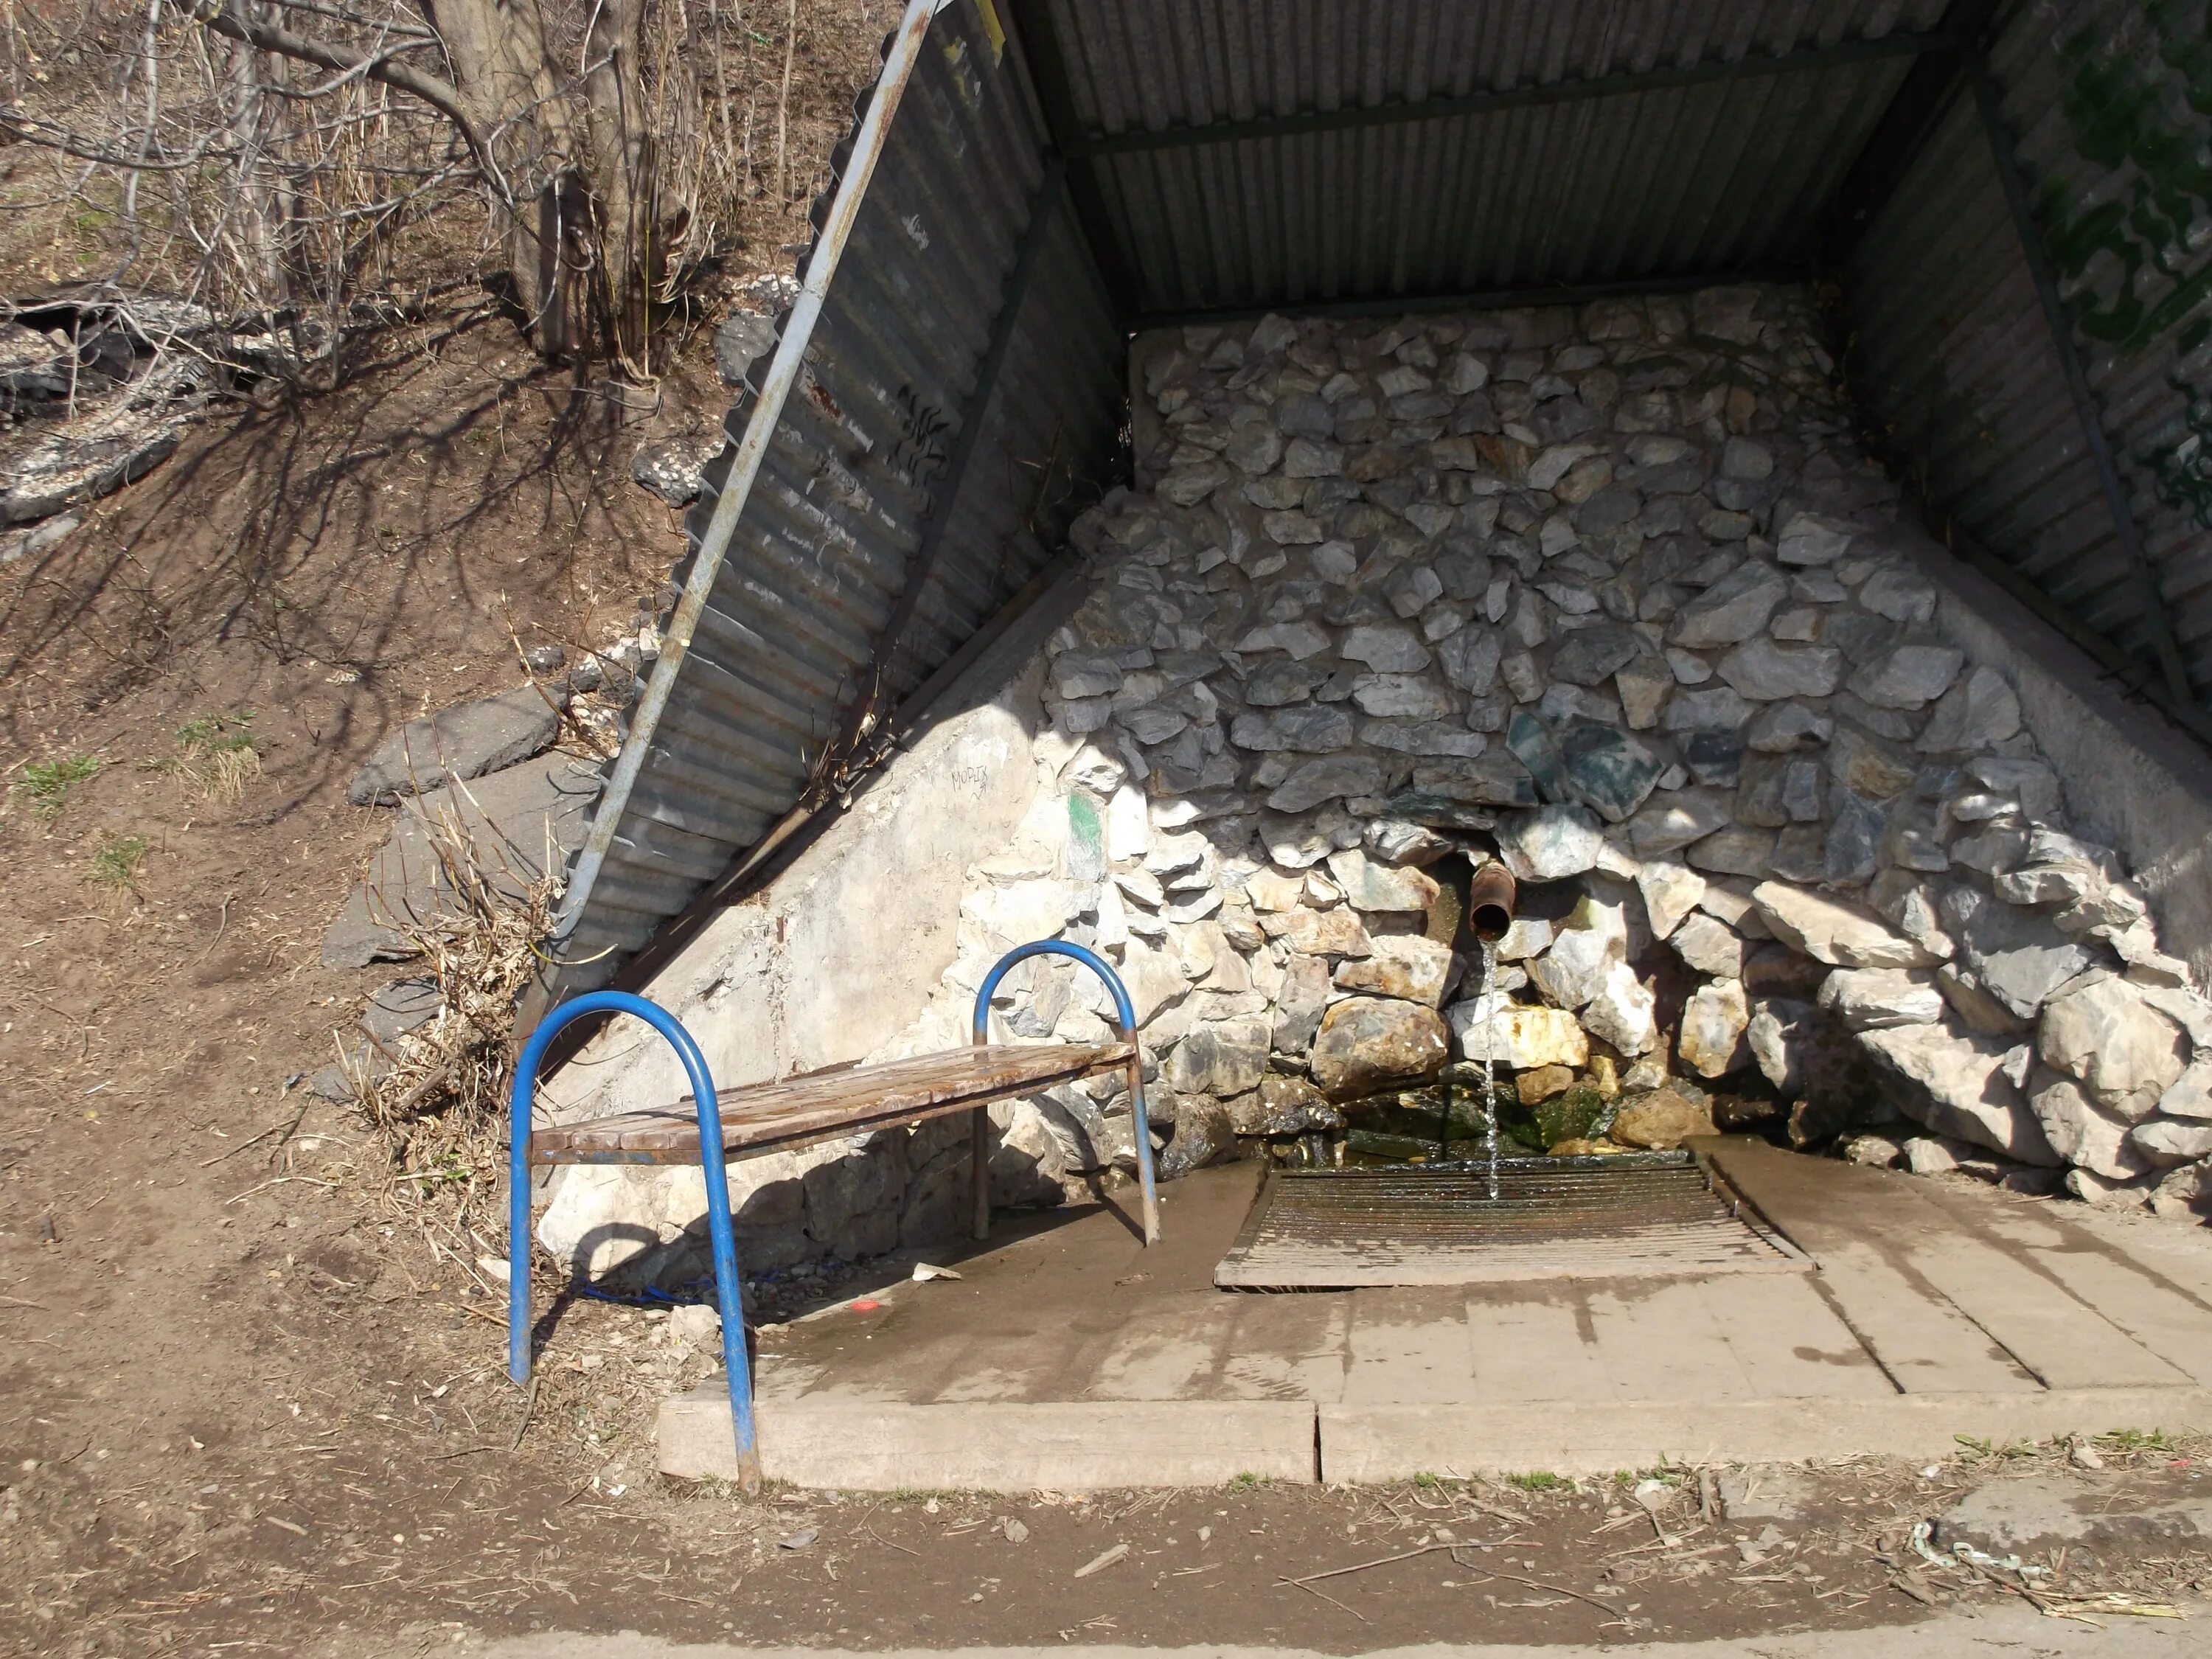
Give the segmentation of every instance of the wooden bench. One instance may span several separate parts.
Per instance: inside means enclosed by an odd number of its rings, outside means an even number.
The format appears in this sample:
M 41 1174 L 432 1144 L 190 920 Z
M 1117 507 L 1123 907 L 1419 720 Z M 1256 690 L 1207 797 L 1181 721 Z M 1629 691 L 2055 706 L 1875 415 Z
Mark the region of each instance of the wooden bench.
M 1159 1237 L 1156 1188 L 1133 1007 L 1110 965 L 1083 946 L 1048 939 L 1017 947 L 996 963 L 975 995 L 970 1048 L 804 1076 L 718 1094 L 696 1043 L 679 1021 L 648 1000 L 623 992 L 593 992 L 560 1006 L 535 1030 L 519 1060 L 511 1098 L 509 1371 L 519 1385 L 531 1377 L 530 1172 L 533 1168 L 567 1164 L 645 1165 L 701 1164 L 705 1171 L 710 1237 L 741 1484 L 751 1491 L 759 1479 L 726 1163 L 965 1111 L 969 1114 L 972 1229 L 978 1240 L 989 1231 L 990 1103 L 1120 1071 L 1130 1091 L 1146 1246 Z M 537 1073 L 553 1036 L 571 1021 L 604 1012 L 631 1013 L 654 1027 L 677 1050 L 693 1090 L 678 1105 L 539 1128 L 532 1121 Z M 988 1033 L 991 998 L 1007 971 L 1025 959 L 1048 954 L 1068 957 L 1100 975 L 1116 1006 L 1117 1041 L 1097 1044 L 993 1044 Z

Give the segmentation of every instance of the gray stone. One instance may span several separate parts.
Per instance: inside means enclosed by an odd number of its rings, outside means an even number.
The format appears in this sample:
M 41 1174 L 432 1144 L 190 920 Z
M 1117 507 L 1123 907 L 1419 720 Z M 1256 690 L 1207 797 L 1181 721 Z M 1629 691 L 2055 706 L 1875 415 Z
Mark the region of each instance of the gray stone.
M 1595 817 L 1587 808 L 1571 805 L 1552 805 L 1528 812 L 1512 814 L 1501 821 L 1497 832 L 1501 859 L 1517 880 L 1533 882 L 1558 881 L 1585 872 L 1596 866 L 1603 842 Z
M 1550 671 L 1554 679 L 1588 688 L 1598 685 L 1647 649 L 1643 638 L 1634 629 L 1617 623 L 1605 623 L 1579 629 L 1570 635 L 1553 652 Z
M 2017 696 L 2001 673 L 1988 665 L 1977 665 L 1941 696 L 1913 747 L 1923 753 L 1984 751 L 2014 737 L 2021 730 L 2021 716 Z
M 1410 823 L 1378 819 L 1367 825 L 1362 842 L 1371 856 L 1389 864 L 1422 866 L 1433 863 L 1452 849 L 1453 843 L 1427 829 Z
M 1764 753 L 1783 753 L 1825 745 L 1835 733 L 1834 720 L 1794 702 L 1784 702 L 1760 711 L 1743 740 L 1753 750 Z
M 1741 781 L 1746 749 L 1744 738 L 1736 733 L 1718 732 L 1693 732 L 1685 735 L 1679 745 L 1683 762 L 1697 784 L 1732 788 Z
M 1249 630 L 1238 639 L 1235 648 L 1243 653 L 1282 651 L 1291 658 L 1302 661 L 1328 650 L 1332 641 L 1329 634 L 1317 624 L 1307 621 L 1266 624 Z
M 1730 822 L 1729 798 L 1722 790 L 1687 789 L 1666 793 L 1653 799 L 1631 819 L 1627 826 L 1630 850 L 1638 858 L 1652 858 L 1680 850 L 1713 834 Z
M 1386 763 L 1377 756 L 1352 754 L 1311 760 L 1295 765 L 1266 798 L 1269 807 L 1277 812 L 1296 813 L 1340 797 L 1366 797 L 1381 793 L 1389 775 Z
M 1377 673 L 1411 673 L 1428 668 L 1433 658 L 1412 629 L 1398 623 L 1378 623 L 1352 627 L 1348 632 L 1340 652 L 1346 659 L 1363 664 Z
M 1267 1072 L 1272 1024 L 1266 1017 L 1243 1017 L 1195 1025 L 1176 1044 L 1162 1069 L 1170 1085 L 1179 1091 L 1225 1097 L 1238 1095 L 1257 1088 Z
M 1237 715 L 1231 725 L 1230 739 L 1240 747 L 1260 751 L 1289 750 L 1310 753 L 1324 753 L 1343 749 L 1352 744 L 1353 735 L 1352 720 L 1341 708 L 1306 704 Z
M 2045 916 L 1992 899 L 1974 887 L 1957 883 L 1945 891 L 1941 905 L 1945 928 L 1958 940 L 1960 966 L 1972 973 L 1976 984 L 2021 1020 L 2033 1019 L 2051 993 L 2092 965 L 2090 951 L 2063 933 Z
M 1732 648 L 1718 661 L 1716 672 L 1740 694 L 1751 701 L 1769 702 L 1799 696 L 1823 697 L 1832 694 L 1839 682 L 1843 665 L 1842 653 L 1830 647 L 1810 645 L 1786 645 L 1759 638 Z
M 392 805 L 406 796 L 427 793 L 453 781 L 468 780 L 514 766 L 547 750 L 559 735 L 560 709 L 546 691 L 527 685 L 484 699 L 449 708 L 427 719 L 410 721 L 387 737 L 354 775 L 347 796 L 355 805 Z
M 1736 732 L 1746 726 L 1753 713 L 1750 703 L 1732 687 L 1722 686 L 1693 690 L 1679 690 L 1671 696 L 1660 721 L 1664 731 L 1676 734 L 1703 731 Z
M 1850 678 L 1850 690 L 1873 708 L 1888 709 L 1917 709 L 1941 696 L 1952 685 L 1964 662 L 1963 653 L 1951 647 L 1907 644 L 1893 647 L 1887 654 L 1863 667 Z
M 2049 999 L 2041 1010 L 2037 1043 L 2045 1061 L 2080 1080 L 2091 1098 L 2127 1122 L 2141 1121 L 2156 1109 L 2160 1096 L 2180 1079 L 2190 1055 L 2189 1040 L 2173 1021 L 2148 1005 L 2136 988 L 2117 976 L 2099 973 L 2081 975 Z
M 1705 878 L 1676 859 L 1660 857 L 1641 861 L 1635 878 L 1644 904 L 1649 927 L 1654 938 L 1665 940 L 1692 911 L 1707 888 Z
M 1850 526 L 1808 513 L 1800 513 L 1783 528 L 1777 547 L 1777 557 L 1783 564 L 1795 566 L 1826 565 L 1833 563 L 1849 546 L 1855 534 Z
M 719 434 L 711 440 L 672 439 L 640 447 L 633 459 L 630 470 L 633 481 L 672 506 L 686 506 L 699 497 L 702 489 L 702 469 L 719 453 L 723 441 Z
M 1754 637 L 1765 628 L 1771 617 L 1788 596 L 1788 580 L 1772 567 L 1753 559 L 1716 582 L 1677 612 L 1668 639 L 1673 645 L 1700 649 L 1735 644 Z
M 1066 652 L 1054 658 L 1048 675 L 1054 695 L 1068 700 L 1111 695 L 1122 690 L 1127 674 L 1118 660 L 1110 654 Z
M 1724 829 L 1692 844 L 1686 854 L 1686 860 L 1695 868 L 1717 874 L 1755 877 L 1766 875 L 1771 867 L 1777 842 L 1772 830 L 1747 827 Z
M 1257 1090 L 1229 1101 L 1232 1127 L 1238 1135 L 1261 1137 L 1296 1136 L 1343 1128 L 1344 1116 L 1313 1084 L 1304 1079 L 1272 1073 L 1262 1079 Z
M 1939 1024 L 1871 1030 L 1859 1038 L 1867 1053 L 1902 1087 L 1895 1102 L 1910 1116 L 1943 1134 L 1973 1142 L 2021 1163 L 2057 1168 L 2062 1162 L 2006 1067 L 2010 1050 L 1997 1041 L 1958 1036 Z
M 1667 761 L 1626 731 L 1593 721 L 1579 719 L 1569 724 L 1559 740 L 1559 754 L 1565 794 L 1596 811 L 1607 823 L 1622 823 L 1636 811 L 1652 792 L 1667 767 Z
M 321 958 L 329 968 L 356 969 L 376 960 L 402 960 L 417 952 L 396 924 L 428 927 L 457 913 L 458 900 L 434 853 L 429 825 L 452 822 L 478 848 L 495 890 L 516 902 L 541 874 L 550 850 L 551 867 L 558 869 L 582 840 L 601 783 L 599 767 L 555 753 L 477 780 L 465 787 L 453 786 L 404 800 L 391 837 L 373 860 L 367 877 L 353 890 L 325 938 Z
M 1905 1025 L 1931 1024 L 1944 1019 L 1947 1004 L 1928 973 L 1894 969 L 1849 969 L 1834 971 L 1821 984 L 1817 1005 L 1840 1020 L 1849 1030 L 1862 1030 Z
M 1438 641 L 1435 652 L 1448 680 L 1455 686 L 1479 696 L 1488 692 L 1498 681 L 1501 660 L 1502 645 L 1497 631 L 1473 623 Z
M 1434 1076 L 1449 1057 L 1449 1028 L 1435 1009 L 1410 1001 L 1357 995 L 1328 1007 L 1313 1044 L 1310 1061 L 1315 1080 L 1333 1100 L 1357 1098 L 1391 1085 Z
M 1304 702 L 1329 678 L 1328 671 L 1320 664 L 1272 656 L 1253 669 L 1243 684 L 1245 700 L 1255 707 L 1276 707 Z
M 1507 746 L 1527 769 L 1540 793 L 1549 801 L 1563 801 L 1566 796 L 1564 763 L 1553 731 L 1536 712 L 1522 708 L 1513 714 L 1507 729 Z
M 1357 676 L 1352 682 L 1352 697 L 1362 711 L 1370 716 L 1417 720 L 1435 720 L 1455 714 L 1457 706 L 1450 693 L 1425 677 L 1416 674 L 1376 673 Z
M 718 372 L 724 383 L 732 386 L 743 384 L 753 362 L 773 350 L 776 342 L 776 321 L 773 316 L 749 310 L 736 310 L 714 330 L 713 343 Z
M 1935 586 L 1924 575 L 1905 565 L 1893 562 L 1878 568 L 1863 584 L 1858 596 L 1860 603 L 1875 615 L 1897 623 L 1910 625 L 1927 623 L 1934 616 L 1938 599 Z
M 1200 1168 L 1232 1159 L 1237 1154 L 1235 1119 L 1228 1105 L 1211 1096 L 1197 1095 L 1184 1098 L 1175 1117 L 1173 1133 L 1167 1146 L 1156 1158 L 1157 1176 L 1163 1181 L 1176 1180 Z
M 1270 1042 L 1277 1053 L 1303 1055 L 1313 1040 L 1333 991 L 1329 969 L 1319 956 L 1293 953 L 1285 963 L 1284 981 L 1275 994 L 1275 1012 Z

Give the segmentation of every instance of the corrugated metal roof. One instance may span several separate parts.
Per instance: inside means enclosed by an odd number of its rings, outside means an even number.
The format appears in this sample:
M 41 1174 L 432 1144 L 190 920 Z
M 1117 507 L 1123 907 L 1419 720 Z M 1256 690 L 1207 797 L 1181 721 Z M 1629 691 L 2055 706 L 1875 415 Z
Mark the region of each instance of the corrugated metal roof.
M 2169 628 L 2197 701 L 2212 691 L 2212 361 L 2204 343 L 2212 331 L 2212 203 L 2203 158 L 2212 125 L 2189 100 L 2212 66 L 2201 7 L 2076 0 L 2015 9 L 1988 52 L 2002 116 L 2070 317 L 2070 330 Z M 1971 96 L 1957 98 L 1870 228 L 1850 276 L 1860 394 L 1923 470 L 1931 498 L 1966 532 L 2073 618 L 2157 676 L 2156 622 L 2103 490 L 1983 125 Z
M 1018 56 L 1000 50 L 978 8 L 963 3 L 936 16 L 891 122 L 790 394 L 781 405 L 686 648 L 666 650 L 630 738 L 592 829 L 572 874 L 559 991 L 601 981 L 799 802 L 906 583 L 934 491 L 955 487 L 934 562 L 885 678 L 886 703 L 909 692 L 1038 572 L 1079 508 L 1102 491 L 1117 449 L 1123 347 L 1102 283 L 1069 212 L 1047 193 L 1044 131 Z M 1038 248 L 968 465 L 956 481 L 945 475 L 1022 245 L 1040 210 Z M 686 520 L 690 547 L 677 580 L 688 583 L 757 404 L 757 387 L 732 409 L 705 495 Z
M 1163 314 L 1777 269 L 1803 264 L 1821 213 L 1911 64 L 1909 50 L 1778 72 L 1435 118 L 1100 154 L 1095 160 L 1106 222 L 1137 284 L 1139 312 Z M 1475 7 L 1452 0 L 1046 0 L 1045 10 L 1066 58 L 1074 119 L 1085 134 L 1102 137 L 1544 88 L 1593 94 L 1610 77 L 1764 60 L 1870 41 L 1910 47 L 1940 21 L 1944 0 L 1860 0 L 1821 8 L 1784 0 L 1506 0 Z
M 741 400 L 690 529 L 696 628 L 663 658 L 573 875 L 559 990 L 601 981 L 791 811 L 911 603 L 873 697 L 888 708 L 938 669 L 1051 558 L 1069 520 L 1118 465 L 1126 325 L 1168 315 L 1680 282 L 1808 265 L 1847 176 L 1925 47 L 1942 44 L 1947 0 L 956 0 L 933 21 L 864 195 L 817 206 L 817 226 L 854 209 L 834 284 L 812 283 L 782 334 L 805 345 L 755 369 L 775 408 Z M 2075 301 L 2075 337 L 2162 599 L 2151 608 L 2087 445 L 1973 98 L 1955 97 L 1869 226 L 1848 275 L 1861 391 L 1947 512 L 2113 659 L 2152 655 L 2154 609 L 2166 614 L 2201 696 L 2212 679 L 2212 394 L 2203 130 L 2185 81 L 2208 77 L 2200 15 L 2167 0 L 2016 5 L 1990 58 L 2005 119 Z M 969 444 L 961 427 L 981 374 L 996 368 Z M 865 118 L 839 161 L 875 141 Z M 908 0 L 910 24 L 945 0 Z

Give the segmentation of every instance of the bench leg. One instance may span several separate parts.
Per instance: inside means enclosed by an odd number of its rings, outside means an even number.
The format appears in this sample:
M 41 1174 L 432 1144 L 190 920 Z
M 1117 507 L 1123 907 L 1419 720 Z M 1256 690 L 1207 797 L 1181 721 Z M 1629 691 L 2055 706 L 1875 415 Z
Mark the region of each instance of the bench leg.
M 1127 1080 L 1132 1099 L 1133 1127 L 1140 1183 L 1145 1244 L 1148 1248 L 1159 1241 L 1159 1226 L 1155 1175 L 1143 1089 L 1141 1057 L 1133 1056 L 1127 1064 Z
M 971 1164 L 970 1188 L 973 1237 L 979 1241 L 988 1239 L 990 1229 L 990 1185 L 991 1125 L 988 1107 L 976 1107 L 970 1111 Z

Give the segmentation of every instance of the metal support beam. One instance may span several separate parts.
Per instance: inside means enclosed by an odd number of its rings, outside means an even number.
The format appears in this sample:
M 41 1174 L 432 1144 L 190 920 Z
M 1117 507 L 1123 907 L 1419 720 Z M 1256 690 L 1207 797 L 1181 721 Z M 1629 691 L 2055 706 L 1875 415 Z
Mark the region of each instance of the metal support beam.
M 1080 138 L 1064 52 L 1043 0 L 1008 0 L 1016 46 L 1027 70 L 1055 151 L 1063 158 L 1075 155 Z M 1068 179 L 1073 202 L 1089 248 L 1119 319 L 1127 319 L 1139 307 L 1139 288 L 1115 235 L 1093 171 L 1078 167 Z
M 1891 197 L 1964 77 L 1969 61 L 1986 37 L 2004 0 L 1952 0 L 1941 21 L 1936 42 L 1913 65 L 1837 191 L 1819 240 L 1826 264 L 1838 270 L 1847 264 L 1872 220 Z
M 2071 320 L 2065 310 L 2004 120 L 1999 94 L 1984 60 L 1978 55 L 1967 68 L 1969 83 L 2045 321 L 2116 532 L 2131 570 L 2137 601 L 2169 695 L 2184 708 L 2197 702 L 2161 594 L 2074 339 Z
M 1607 299 L 1693 292 L 1701 289 L 1748 283 L 1796 284 L 1807 281 L 1810 273 L 1801 268 L 1764 265 L 1726 270 L 1705 270 L 1678 276 L 1638 277 L 1588 283 L 1543 283 L 1507 288 L 1284 302 L 1277 304 L 1142 313 L 1131 325 L 1139 330 L 1248 320 L 1267 315 L 1340 318 L 1391 317 L 1436 311 L 1474 311 L 1587 303 Z
M 1899 33 L 1780 54 L 1637 71 L 1401 103 L 1084 137 L 1072 142 L 1070 154 L 1086 159 L 1160 149 L 1353 130 L 1693 88 L 1750 78 L 1845 67 L 1927 53 L 1954 44 L 1943 34 Z

